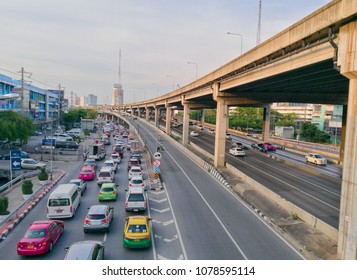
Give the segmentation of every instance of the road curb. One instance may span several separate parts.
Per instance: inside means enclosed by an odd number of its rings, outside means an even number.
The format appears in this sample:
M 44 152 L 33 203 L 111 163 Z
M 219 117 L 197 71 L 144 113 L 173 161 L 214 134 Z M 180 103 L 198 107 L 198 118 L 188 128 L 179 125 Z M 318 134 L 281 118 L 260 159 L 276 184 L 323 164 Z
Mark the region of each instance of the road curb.
M 46 189 L 42 190 L 40 194 L 33 200 L 35 201 L 31 201 L 21 209 L 18 211 L 22 213 L 20 213 L 16 214 L 16 216 L 15 220 L 11 221 L 10 221 L 2 227 L 2 231 L 0 234 L 0 242 L 5 239 L 8 235 L 15 227 L 15 226 L 19 224 L 21 220 L 25 218 L 27 215 L 38 203 L 60 180 L 65 174 L 65 173 L 66 172 L 62 171 L 58 178 L 52 181 L 50 185 Z

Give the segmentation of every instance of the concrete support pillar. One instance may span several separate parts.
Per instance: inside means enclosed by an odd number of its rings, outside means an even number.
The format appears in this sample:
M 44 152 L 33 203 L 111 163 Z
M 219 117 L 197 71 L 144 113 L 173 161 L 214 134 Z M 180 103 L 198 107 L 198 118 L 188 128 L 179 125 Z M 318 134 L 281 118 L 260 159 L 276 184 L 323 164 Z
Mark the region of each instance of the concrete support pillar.
M 340 137 L 340 146 L 339 161 L 339 165 L 343 165 L 344 160 L 345 144 L 346 131 L 347 113 L 347 108 L 348 108 L 345 104 L 343 107 L 342 119 L 342 123 Z
M 149 109 L 146 105 L 145 109 L 146 115 L 145 117 L 146 121 L 149 121 Z
M 339 223 L 339 233 L 337 254 L 339 259 L 357 260 L 357 171 L 357 105 L 357 39 L 357 22 L 355 21 L 347 24 L 340 28 L 339 38 L 340 37 L 338 53 L 338 65 L 340 65 L 341 73 L 349 79 L 349 85 L 347 117 L 347 125 L 344 149 L 344 166 L 342 180 L 341 197 Z
M 159 125 L 159 109 L 156 105 L 155 107 L 155 126 L 158 127 Z
M 190 108 L 188 103 L 184 102 L 183 103 L 184 108 L 183 113 L 183 128 L 182 139 L 182 143 L 185 147 L 186 146 L 189 144 L 189 118 Z
M 227 110 L 228 108 L 226 104 L 225 99 L 219 91 L 219 84 L 215 84 L 213 87 L 213 99 L 217 102 L 216 117 L 216 123 L 215 140 L 214 163 L 214 167 L 216 168 L 225 166 L 225 156 L 226 138 L 227 118 L 228 114 Z
M 172 116 L 171 106 L 167 105 L 166 106 L 166 132 L 169 136 L 171 132 L 171 114 Z
M 264 106 L 263 121 L 262 137 L 262 141 L 264 142 L 268 142 L 269 140 L 270 122 L 271 104 L 267 104 L 269 105 Z

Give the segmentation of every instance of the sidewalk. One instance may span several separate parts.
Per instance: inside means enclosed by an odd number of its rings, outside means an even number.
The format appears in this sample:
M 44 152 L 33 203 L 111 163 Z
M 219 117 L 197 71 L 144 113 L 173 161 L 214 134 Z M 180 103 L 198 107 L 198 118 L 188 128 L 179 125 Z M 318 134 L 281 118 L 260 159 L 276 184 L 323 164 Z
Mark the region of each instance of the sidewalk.
M 6 216 L 0 218 L 4 218 L 0 222 L 0 241 L 6 238 L 6 237 L 14 228 L 45 195 L 57 184 L 60 179 L 64 176 L 65 172 L 61 171 L 54 171 L 52 181 L 49 180 L 46 184 L 41 183 L 36 176 L 28 179 L 33 182 L 33 196 L 25 200 L 23 196 L 21 187 L 22 183 L 21 181 L 17 183 L 10 188 L 3 192 L 2 195 L 8 196 L 9 204 L 8 210 L 10 214 Z

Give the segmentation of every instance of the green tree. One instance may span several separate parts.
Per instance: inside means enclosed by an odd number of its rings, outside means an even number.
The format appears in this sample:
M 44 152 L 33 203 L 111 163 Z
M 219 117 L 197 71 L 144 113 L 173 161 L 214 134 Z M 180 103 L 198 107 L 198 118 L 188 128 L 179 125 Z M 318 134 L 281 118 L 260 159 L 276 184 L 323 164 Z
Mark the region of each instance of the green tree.
M 5 140 L 14 141 L 18 139 L 23 143 L 26 143 L 31 134 L 35 130 L 35 126 L 30 118 L 21 115 L 13 111 L 5 111 L 0 113 L 0 140 Z
M 205 112 L 205 122 L 212 124 L 216 124 L 216 110 L 214 109 L 206 109 Z
M 307 141 L 317 143 L 325 143 L 329 142 L 329 135 L 326 133 L 319 130 L 318 129 L 316 126 L 310 123 L 302 123 L 301 126 L 301 136 Z
M 79 108 L 81 109 L 70 109 L 66 114 L 65 112 L 62 116 L 63 121 L 64 119 L 64 124 L 66 128 L 66 129 L 70 129 L 73 127 L 73 123 L 77 122 L 78 124 L 81 120 L 81 118 L 88 119 L 96 119 L 98 114 L 94 109 L 85 109 Z
M 193 120 L 200 120 L 201 116 L 201 110 L 192 110 L 189 115 L 189 118 Z
M 263 117 L 263 108 L 245 107 L 236 107 L 235 109 L 231 111 L 229 119 L 229 127 L 234 128 L 241 128 L 241 130 L 245 130 L 248 128 L 258 129 L 262 129 Z

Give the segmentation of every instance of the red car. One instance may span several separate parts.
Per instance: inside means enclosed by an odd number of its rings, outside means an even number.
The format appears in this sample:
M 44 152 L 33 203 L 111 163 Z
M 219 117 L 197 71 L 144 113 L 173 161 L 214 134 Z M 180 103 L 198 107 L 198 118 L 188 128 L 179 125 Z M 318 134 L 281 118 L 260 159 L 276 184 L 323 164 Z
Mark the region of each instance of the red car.
M 262 144 L 266 147 L 266 149 L 269 151 L 276 151 L 277 147 L 273 144 L 268 142 L 266 142 Z
M 79 177 L 77 178 L 84 180 L 94 180 L 95 176 L 95 171 L 93 167 L 89 166 L 84 166 L 81 171 L 80 170 Z
M 44 254 L 52 250 L 54 245 L 62 234 L 64 230 L 64 222 L 59 220 L 50 220 L 46 221 L 37 221 L 31 224 L 27 230 L 23 238 L 18 242 L 17 247 L 17 251 L 18 255 L 25 256 L 37 255 Z

